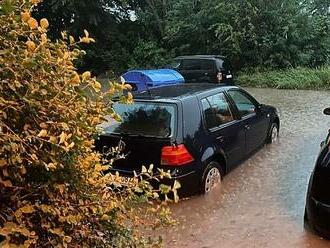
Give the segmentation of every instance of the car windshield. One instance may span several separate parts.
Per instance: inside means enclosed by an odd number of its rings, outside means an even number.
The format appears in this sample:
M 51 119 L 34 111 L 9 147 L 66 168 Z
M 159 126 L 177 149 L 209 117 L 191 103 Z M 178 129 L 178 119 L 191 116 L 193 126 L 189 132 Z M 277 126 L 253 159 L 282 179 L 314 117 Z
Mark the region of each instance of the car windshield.
M 108 118 L 108 122 L 103 124 L 102 127 L 106 133 L 124 134 L 133 135 L 149 136 L 163 138 L 172 136 L 173 134 L 175 123 L 176 109 L 174 104 L 157 103 L 143 102 L 136 102 L 133 104 L 129 104 L 115 103 L 113 107 L 114 107 L 115 112 L 121 116 L 122 121 L 117 121 L 112 118 Z
M 181 63 L 180 60 L 172 60 L 169 65 L 170 67 L 170 68 L 174 69 L 178 69 L 179 68 Z

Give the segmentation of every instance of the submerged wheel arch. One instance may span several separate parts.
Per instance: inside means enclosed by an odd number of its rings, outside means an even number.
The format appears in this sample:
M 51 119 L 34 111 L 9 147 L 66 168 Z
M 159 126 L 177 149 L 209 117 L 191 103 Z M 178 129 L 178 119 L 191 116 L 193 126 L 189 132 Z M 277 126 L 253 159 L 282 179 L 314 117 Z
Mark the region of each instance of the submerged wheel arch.
M 214 149 L 211 147 L 210 147 L 206 149 L 202 157 L 202 161 L 205 165 L 206 166 L 213 161 L 217 162 L 220 166 L 222 168 L 220 168 L 222 173 L 225 174 L 227 173 L 227 160 L 225 155 L 223 151 L 221 151 L 218 153 L 216 153 Z

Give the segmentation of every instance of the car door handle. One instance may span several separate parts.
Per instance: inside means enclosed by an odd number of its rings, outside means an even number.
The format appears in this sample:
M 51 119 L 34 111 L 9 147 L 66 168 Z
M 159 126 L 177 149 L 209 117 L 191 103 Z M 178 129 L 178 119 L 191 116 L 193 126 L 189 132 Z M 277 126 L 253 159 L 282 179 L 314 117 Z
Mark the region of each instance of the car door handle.
M 219 136 L 215 139 L 218 141 L 223 142 L 224 141 L 224 137 L 223 136 Z
M 251 126 L 249 125 L 245 125 L 245 129 L 248 130 L 250 130 Z

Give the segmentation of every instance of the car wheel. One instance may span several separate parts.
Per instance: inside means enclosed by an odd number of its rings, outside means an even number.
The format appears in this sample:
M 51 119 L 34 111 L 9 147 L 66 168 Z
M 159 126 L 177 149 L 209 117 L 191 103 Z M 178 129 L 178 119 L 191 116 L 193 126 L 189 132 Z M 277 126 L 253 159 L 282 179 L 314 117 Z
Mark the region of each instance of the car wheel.
M 201 186 L 201 192 L 202 194 L 206 194 L 210 192 L 216 187 L 221 187 L 222 179 L 222 173 L 220 165 L 216 162 L 211 162 L 206 168 L 204 172 L 203 178 Z
M 278 140 L 279 135 L 279 131 L 278 124 L 276 123 L 272 123 L 267 139 L 267 143 L 276 143 Z

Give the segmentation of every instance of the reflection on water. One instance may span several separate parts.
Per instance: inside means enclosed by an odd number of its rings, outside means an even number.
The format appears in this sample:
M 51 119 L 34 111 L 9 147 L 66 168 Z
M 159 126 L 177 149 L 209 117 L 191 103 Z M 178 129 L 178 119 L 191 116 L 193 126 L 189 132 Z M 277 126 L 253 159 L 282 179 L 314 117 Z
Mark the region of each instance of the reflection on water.
M 322 110 L 326 107 L 330 107 L 330 92 L 280 90 L 270 89 L 247 89 L 262 103 L 269 104 L 277 107 L 280 113 L 281 123 L 280 139 L 279 143 L 266 146 L 256 154 L 238 167 L 224 178 L 221 189 L 208 196 L 197 196 L 172 206 L 173 215 L 180 221 L 179 225 L 164 232 L 165 246 L 170 247 L 301 247 L 321 248 L 330 247 L 330 241 L 325 241 L 316 236 L 305 232 L 303 228 L 303 217 L 306 191 L 309 176 L 313 168 L 321 140 L 324 138 L 330 125 L 330 118 L 322 114 Z

